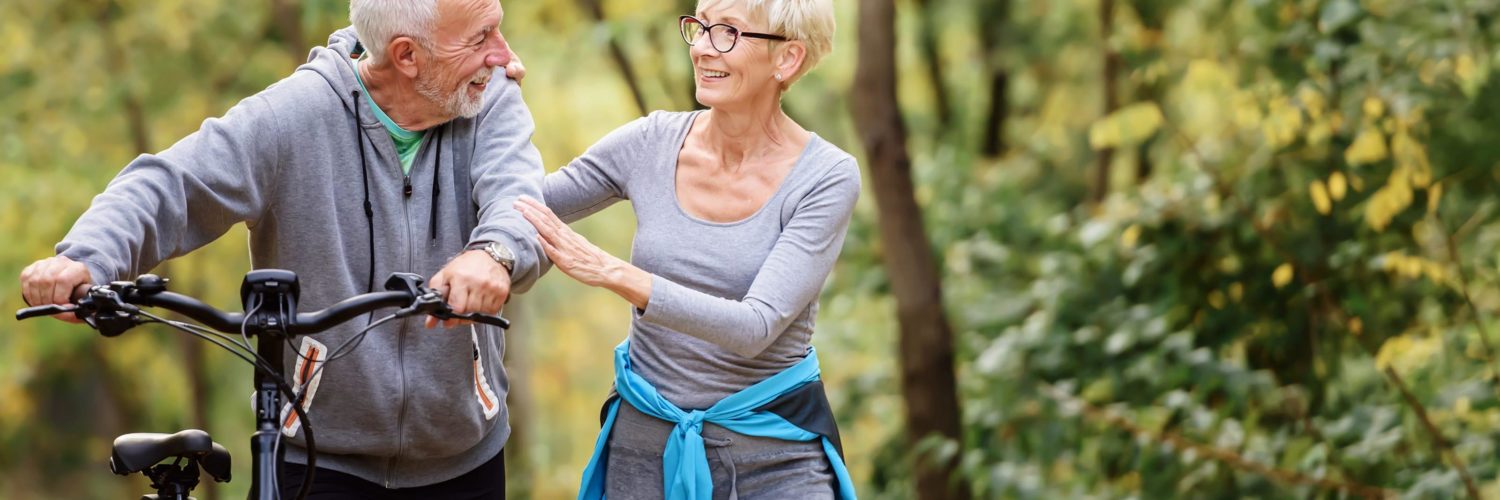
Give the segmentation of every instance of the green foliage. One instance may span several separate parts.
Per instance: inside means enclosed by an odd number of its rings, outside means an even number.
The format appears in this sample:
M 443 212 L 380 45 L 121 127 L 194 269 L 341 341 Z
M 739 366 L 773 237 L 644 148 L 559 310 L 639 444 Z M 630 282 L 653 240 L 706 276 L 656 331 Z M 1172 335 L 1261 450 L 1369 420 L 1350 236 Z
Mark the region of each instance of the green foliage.
M 916 168 L 932 241 L 943 257 L 945 302 L 958 330 L 966 439 L 961 475 L 984 497 L 1346 496 L 1370 487 L 1417 497 L 1466 497 L 1459 461 L 1485 496 L 1500 494 L 1495 444 L 1500 436 L 1500 388 L 1489 322 L 1500 307 L 1493 194 L 1498 186 L 1494 105 L 1494 2 L 1188 1 L 1117 4 L 1115 37 L 1101 42 L 1086 24 L 1098 16 L 1095 2 L 1037 2 L 1012 5 L 1010 24 L 1026 42 L 1005 49 L 1012 83 L 1009 152 L 998 159 L 981 158 L 963 142 L 919 143 Z M 1129 106 L 1101 117 L 1101 46 L 1113 46 L 1128 59 L 1119 86 Z M 1115 157 L 1112 195 L 1100 204 L 1087 204 L 1091 147 L 1124 147 Z M 844 260 L 874 273 L 879 251 L 863 252 L 852 242 Z M 877 470 L 900 473 L 909 456 L 878 456 Z M 1441 437 L 1434 436 L 1402 391 L 1407 389 Z M 900 478 L 884 486 L 877 474 L 875 488 L 900 495 Z M 930 111 L 909 106 L 914 123 L 926 124 Z M 853 234 L 875 231 L 878 221 L 861 219 Z

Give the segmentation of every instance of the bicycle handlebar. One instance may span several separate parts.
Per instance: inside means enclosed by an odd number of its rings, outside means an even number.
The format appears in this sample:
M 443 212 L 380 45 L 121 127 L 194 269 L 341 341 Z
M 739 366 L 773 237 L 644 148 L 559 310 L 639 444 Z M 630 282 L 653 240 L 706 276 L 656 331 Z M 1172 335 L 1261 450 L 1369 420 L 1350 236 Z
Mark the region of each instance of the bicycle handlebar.
M 226 333 L 239 333 L 246 320 L 245 313 L 222 311 L 193 297 L 165 291 L 166 280 L 147 274 L 132 282 L 119 282 L 94 286 L 71 306 L 49 305 L 30 307 L 17 311 L 15 319 L 20 320 L 71 312 L 106 335 L 117 335 L 134 324 L 138 306 L 157 307 L 179 313 L 209 328 Z M 394 273 L 386 283 L 387 291 L 356 295 L 318 311 L 296 314 L 284 328 L 289 335 L 307 335 L 324 331 L 359 316 L 382 308 L 401 307 L 396 313 L 399 318 L 423 313 L 442 319 L 467 320 L 508 329 L 510 324 L 506 318 L 476 313 L 456 314 L 443 301 L 441 292 L 421 286 L 422 278 L 408 273 Z M 111 323 L 119 330 L 109 330 Z

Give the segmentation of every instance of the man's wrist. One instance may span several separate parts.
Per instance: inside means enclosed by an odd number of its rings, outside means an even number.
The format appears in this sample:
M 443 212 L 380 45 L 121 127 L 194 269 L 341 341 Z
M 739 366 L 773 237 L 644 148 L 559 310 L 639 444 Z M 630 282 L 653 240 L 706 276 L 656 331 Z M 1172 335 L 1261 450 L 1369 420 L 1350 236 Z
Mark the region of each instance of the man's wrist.
M 496 262 L 510 274 L 514 274 L 515 260 L 515 253 L 508 247 L 495 241 L 475 241 L 465 246 L 465 251 L 480 251 Z

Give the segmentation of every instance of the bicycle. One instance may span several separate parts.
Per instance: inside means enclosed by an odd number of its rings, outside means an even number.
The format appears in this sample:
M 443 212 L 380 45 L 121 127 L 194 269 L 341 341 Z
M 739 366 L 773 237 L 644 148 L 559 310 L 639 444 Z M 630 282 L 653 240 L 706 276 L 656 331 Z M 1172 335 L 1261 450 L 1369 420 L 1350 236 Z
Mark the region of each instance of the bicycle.
M 385 291 L 360 294 L 309 314 L 297 310 L 300 288 L 296 274 L 286 270 L 264 269 L 247 272 L 240 290 L 244 313 L 221 311 L 195 298 L 167 291 L 168 280 L 149 273 L 134 280 L 92 286 L 70 306 L 50 305 L 24 308 L 16 312 L 17 321 L 70 312 L 106 337 L 115 337 L 140 324 L 157 323 L 166 324 L 224 348 L 255 367 L 255 407 L 257 430 L 251 437 L 252 479 L 250 497 L 265 500 L 279 498 L 276 472 L 285 452 L 280 447 L 281 396 L 292 402 L 289 407 L 301 421 L 307 453 L 307 473 L 296 497 L 301 500 L 309 493 L 315 471 L 316 449 L 312 425 L 302 406 L 303 388 L 294 389 L 286 380 L 282 366 L 283 350 L 295 336 L 319 334 L 354 318 L 385 308 L 400 308 L 394 313 L 373 321 L 330 352 L 319 370 L 356 347 L 368 332 L 387 321 L 417 315 L 471 321 L 509 329 L 510 322 L 503 317 L 476 313 L 458 314 L 451 311 L 439 291 L 422 286 L 423 277 L 409 273 L 393 273 L 384 284 Z M 216 482 L 229 482 L 231 454 L 202 430 L 190 429 L 171 434 L 136 433 L 119 436 L 113 443 L 109 469 L 119 476 L 140 473 L 150 479 L 157 493 L 142 498 L 185 500 L 199 481 L 200 467 Z M 144 311 L 141 307 L 155 307 L 175 312 L 203 325 L 170 320 Z M 257 337 L 255 349 L 249 347 L 249 336 Z M 224 334 L 239 334 L 241 342 Z

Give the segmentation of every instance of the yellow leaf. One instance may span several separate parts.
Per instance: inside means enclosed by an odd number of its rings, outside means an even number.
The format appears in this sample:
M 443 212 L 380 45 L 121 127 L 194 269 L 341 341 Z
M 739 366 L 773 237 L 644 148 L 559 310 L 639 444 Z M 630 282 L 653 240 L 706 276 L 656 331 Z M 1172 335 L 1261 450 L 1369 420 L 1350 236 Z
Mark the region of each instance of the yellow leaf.
M 1405 258 L 1405 254 L 1398 252 L 1389 252 L 1382 256 L 1380 260 L 1382 270 L 1387 271 L 1392 271 L 1400 268 L 1401 264 Z
M 1238 282 L 1235 282 L 1230 285 L 1229 292 L 1231 300 L 1237 303 L 1243 299 L 1244 287 L 1242 283 Z
M 1125 248 L 1134 248 L 1139 238 L 1141 231 L 1139 224 L 1133 224 L 1122 232 L 1121 239 L 1121 245 Z
M 1477 60 L 1467 52 L 1458 56 L 1454 64 L 1454 74 L 1464 94 L 1473 97 L 1488 79 L 1489 67 L 1489 62 L 1487 58 L 1481 58 Z
M 1424 260 L 1414 257 L 1409 257 L 1403 261 L 1399 273 L 1406 278 L 1413 279 L 1420 277 L 1424 270 Z
M 1309 187 L 1310 195 L 1317 211 L 1323 215 L 1328 215 L 1331 211 L 1331 203 L 1328 191 L 1324 184 L 1321 180 L 1314 180 Z
M 1465 355 L 1474 360 L 1484 361 L 1488 359 L 1487 351 L 1484 349 L 1484 345 L 1477 341 L 1470 339 L 1467 343 L 1465 350 Z
M 1359 165 L 1377 162 L 1387 157 L 1387 151 L 1384 138 L 1378 129 L 1370 125 L 1366 125 L 1345 152 L 1345 161 L 1351 165 Z
M 1272 276 L 1273 283 L 1277 288 L 1281 288 L 1290 283 L 1294 274 L 1293 266 L 1289 263 L 1283 263 L 1274 270 Z
M 1242 129 L 1249 130 L 1260 126 L 1263 116 L 1259 103 L 1252 92 L 1246 91 L 1239 91 L 1233 96 L 1231 105 L 1235 124 Z
M 1304 85 L 1298 88 L 1297 96 L 1309 118 L 1316 120 L 1321 117 L 1326 107 L 1326 102 L 1323 97 L 1323 95 L 1310 85 Z
M 1357 317 L 1351 317 L 1348 323 L 1348 327 L 1350 331 L 1353 335 L 1358 336 L 1362 333 L 1362 322 L 1361 318 Z
M 1306 137 L 1307 143 L 1311 146 L 1320 146 L 1326 143 L 1329 138 L 1333 135 L 1333 129 L 1329 120 L 1323 119 L 1314 119 L 1308 127 Z
M 1435 183 L 1428 187 L 1427 193 L 1428 211 L 1430 213 L 1436 213 L 1443 193 L 1443 191 L 1441 183 Z
M 1370 228 L 1377 231 L 1386 231 L 1386 225 L 1391 224 L 1391 219 L 1395 217 L 1396 210 L 1392 209 L 1391 197 L 1387 196 L 1385 189 L 1380 189 L 1376 194 L 1370 195 L 1370 201 L 1365 201 L 1365 224 L 1370 224 Z
M 1382 369 L 1390 368 L 1401 374 L 1409 373 L 1414 370 L 1428 365 L 1431 358 L 1441 350 L 1441 339 L 1435 336 L 1425 335 L 1406 334 L 1387 339 L 1378 350 L 1375 361 L 1377 368 Z
M 1404 169 L 1409 177 L 1411 184 L 1417 187 L 1425 187 L 1431 182 L 1432 172 L 1425 147 L 1419 143 L 1404 130 L 1400 130 L 1392 137 L 1391 151 L 1398 169 Z
M 1303 125 L 1302 112 L 1296 107 L 1291 105 L 1289 100 L 1283 95 L 1272 100 L 1268 105 L 1268 110 L 1266 119 L 1262 126 L 1263 133 L 1267 142 L 1278 149 L 1294 142 Z
M 1439 63 L 1429 59 L 1422 62 L 1419 68 L 1418 76 L 1422 83 L 1429 86 L 1435 85 L 1439 74 Z
M 1090 129 L 1090 145 L 1096 149 L 1136 145 L 1154 134 L 1164 120 L 1160 110 L 1154 102 L 1145 102 L 1130 105 L 1120 109 L 1093 124 Z
M 1382 187 L 1370 196 L 1366 203 L 1365 210 L 1365 219 L 1370 226 L 1377 231 L 1382 231 L 1396 215 L 1410 206 L 1413 196 L 1408 174 L 1406 169 L 1396 168 L 1392 173 L 1386 185 Z
M 1225 296 L 1223 292 L 1219 290 L 1212 290 L 1207 297 L 1210 305 L 1215 309 L 1223 309 L 1226 303 Z
M 1448 276 L 1446 267 L 1439 263 L 1430 260 L 1422 259 L 1422 269 L 1421 274 L 1426 276 L 1431 281 L 1441 284 L 1446 282 Z
M 1347 180 L 1345 176 L 1342 172 L 1336 171 L 1330 177 L 1328 183 L 1328 190 L 1331 197 L 1334 201 L 1339 201 L 1343 199 L 1347 191 Z
M 1384 103 L 1378 98 L 1374 96 L 1368 96 L 1363 102 L 1362 109 L 1367 120 L 1368 119 L 1378 118 L 1383 115 L 1384 109 Z
M 1473 78 L 1475 73 L 1475 66 L 1473 58 L 1467 54 L 1462 54 L 1456 59 L 1454 72 L 1456 77 L 1463 81 L 1469 80 Z
M 1455 401 L 1454 410 L 1455 414 L 1461 417 L 1466 417 L 1469 413 L 1471 409 L 1471 400 L 1467 397 L 1460 397 Z

